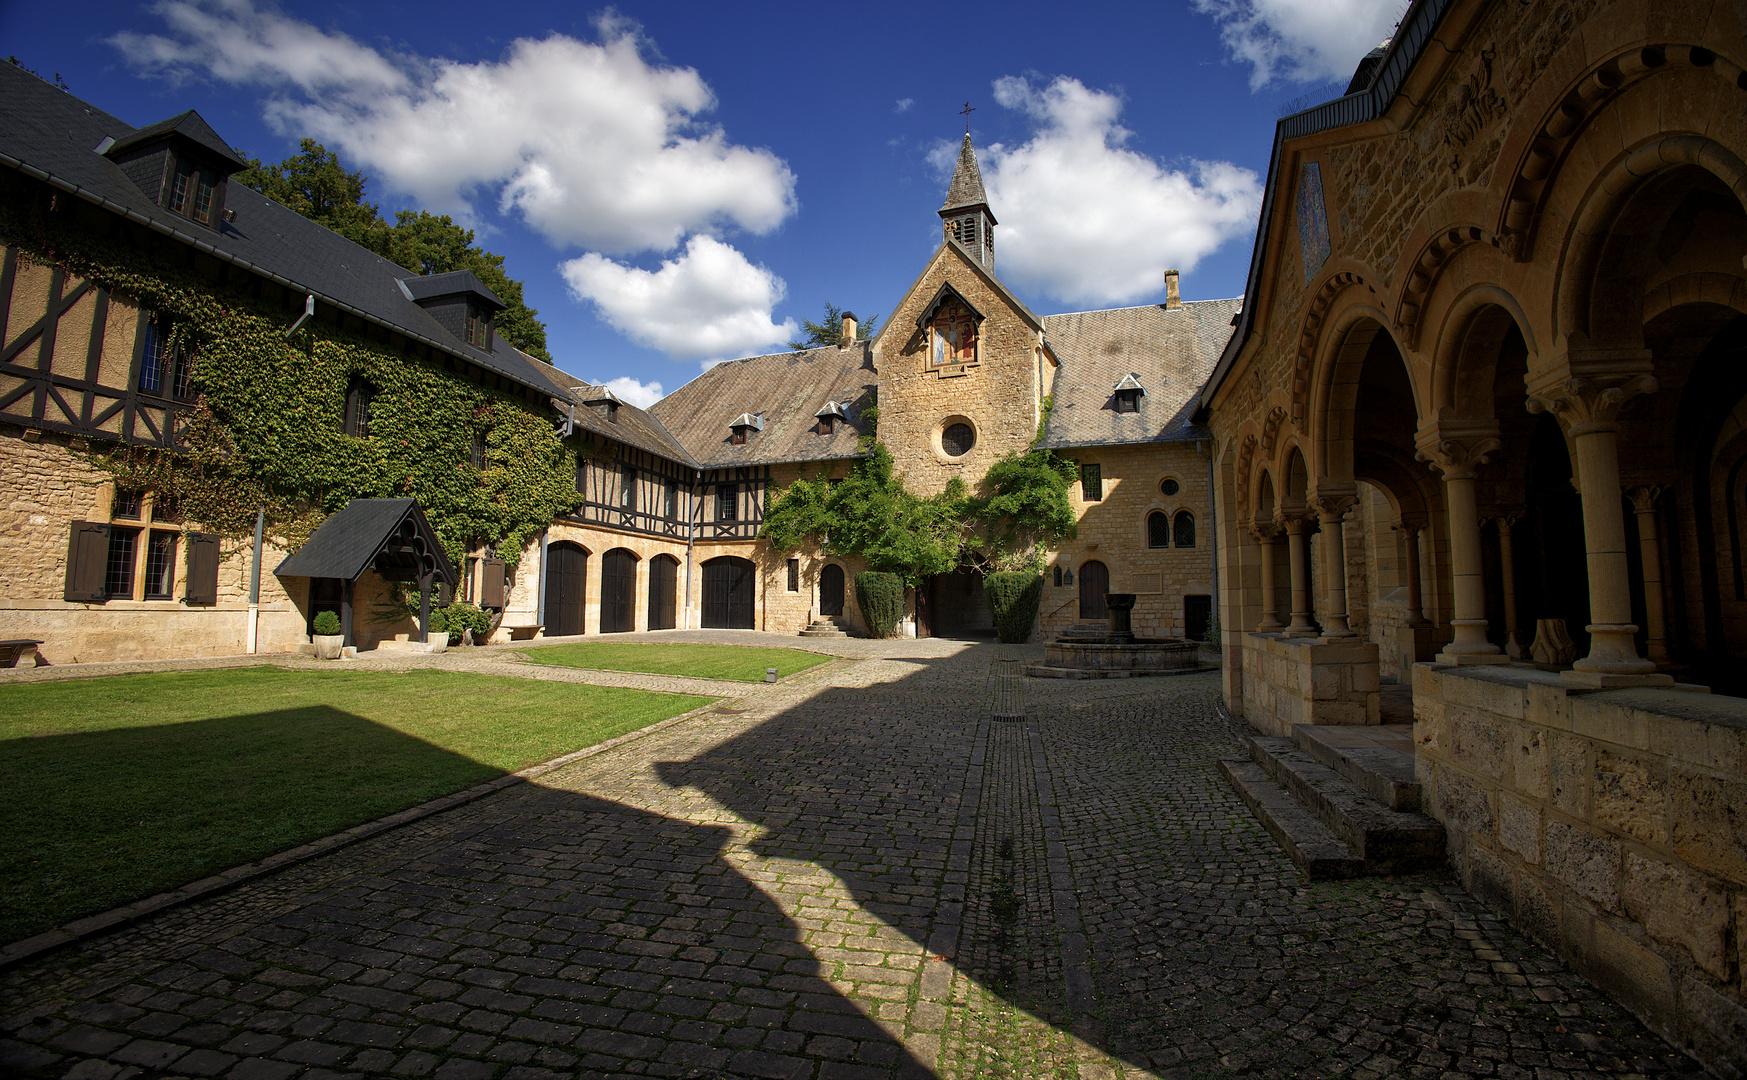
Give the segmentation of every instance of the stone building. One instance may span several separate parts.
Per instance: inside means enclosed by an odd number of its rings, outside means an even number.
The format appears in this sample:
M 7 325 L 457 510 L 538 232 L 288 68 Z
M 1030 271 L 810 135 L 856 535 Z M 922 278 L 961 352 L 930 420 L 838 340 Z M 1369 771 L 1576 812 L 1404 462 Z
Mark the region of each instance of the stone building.
M 1377 724 L 1390 683 L 1411 684 L 1415 764 L 1427 810 L 1445 824 L 1462 881 L 1725 1076 L 1747 1072 L 1747 703 L 1722 695 L 1747 690 L 1747 598 L 1739 523 L 1747 509 L 1747 370 L 1739 360 L 1747 332 L 1747 79 L 1741 8 L 1724 3 L 1420 1 L 1341 98 L 1279 123 L 1243 313 L 1198 405 L 1215 438 L 1226 703 L 1263 734 L 1304 736 L 1302 725 Z
M 191 519 L 164 493 L 119 482 L 104 453 L 118 447 L 189 454 L 189 426 L 269 402 L 210 400 L 219 357 L 245 352 L 278 371 L 277 392 L 312 401 L 310 446 L 341 447 L 337 461 L 373 464 L 383 479 L 355 493 L 373 499 L 419 495 L 417 466 L 452 460 L 465 498 L 501 481 L 489 420 L 472 421 L 471 437 L 415 448 L 425 431 L 383 434 L 393 412 L 438 398 L 550 424 L 558 451 L 545 457 L 576 501 L 518 536 L 471 524 L 439 560 L 456 596 L 500 612 L 499 637 L 557 636 L 696 626 L 796 631 L 821 618 L 861 629 L 852 591 L 859 561 L 818 551 L 774 554 L 758 536 L 766 503 L 799 476 L 844 475 L 858 456 L 877 400 L 882 438 L 910 489 L 928 495 L 958 476 L 975 488 L 992 463 L 1039 440 L 1081 461 L 1079 537 L 1052 555 L 1043 629 L 1103 618 L 1105 591 L 1137 592 L 1136 629 L 1150 634 L 1209 634 L 1213 572 L 1207 433 L 1187 413 L 1238 308 L 1236 301 L 1181 302 L 1173 271 L 1165 305 L 1039 318 L 995 276 L 996 227 L 967 134 L 940 216 L 943 239 L 871 341 L 845 326 L 845 344 L 721 363 L 645 411 L 513 348 L 492 329 L 501 302 L 469 272 L 420 277 L 228 179 L 244 165 L 196 113 L 137 129 L 8 64 L 0 68 L 0 176 L 9 210 L 0 283 L 0 455 L 8 477 L 0 511 L 0 638 L 38 638 L 44 663 L 299 649 L 321 610 L 343 612 L 348 642 L 364 649 L 420 636 L 420 627 L 394 614 L 398 583 L 384 556 L 350 580 L 296 575 L 317 562 L 286 559 L 291 533 L 271 527 L 259 551 L 246 531 Z M 913 634 L 993 632 L 978 573 L 966 567 L 914 589 L 906 625 Z M 230 316 L 208 319 L 197 342 L 140 294 L 174 278 L 182 302 Z M 440 537 L 457 489 L 439 486 L 416 519 Z M 317 357 L 343 345 L 351 380 L 323 374 Z M 424 396 L 389 402 L 386 386 L 409 378 Z

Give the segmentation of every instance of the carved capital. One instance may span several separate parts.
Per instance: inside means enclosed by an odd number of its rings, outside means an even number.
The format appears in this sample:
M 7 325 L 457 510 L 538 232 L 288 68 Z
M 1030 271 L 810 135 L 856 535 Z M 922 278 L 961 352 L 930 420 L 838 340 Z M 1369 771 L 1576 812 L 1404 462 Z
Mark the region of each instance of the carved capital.
M 1426 519 L 1416 516 L 1404 516 L 1392 526 L 1392 529 L 1405 535 L 1410 539 L 1425 531 L 1429 527 L 1429 523 Z
M 1310 523 L 1303 515 L 1302 510 L 1289 511 L 1285 509 L 1278 509 L 1275 514 L 1275 521 L 1289 536 L 1301 536 L 1308 530 Z
M 1356 495 L 1337 493 L 1320 493 L 1310 497 L 1309 506 L 1315 512 L 1319 520 L 1324 523 L 1333 523 L 1343 520 L 1348 511 L 1358 504 Z
M 1574 434 L 1581 434 L 1598 426 L 1615 424 L 1622 409 L 1634 398 L 1657 392 L 1658 381 L 1650 374 L 1639 374 L 1616 378 L 1594 377 L 1570 377 L 1527 396 L 1526 407 L 1531 414 L 1551 413 Z
M 1271 544 L 1277 539 L 1281 532 L 1281 526 L 1274 522 L 1253 522 L 1248 527 L 1248 531 L 1258 543 L 1264 546 Z
M 1481 466 L 1488 462 L 1491 455 L 1502 448 L 1498 421 L 1490 419 L 1462 419 L 1446 417 L 1421 430 L 1416 440 L 1416 456 L 1449 480 L 1474 478 Z
M 1658 485 L 1639 485 L 1627 489 L 1625 493 L 1632 504 L 1635 512 L 1642 514 L 1654 512 L 1656 503 L 1660 498 L 1663 488 Z

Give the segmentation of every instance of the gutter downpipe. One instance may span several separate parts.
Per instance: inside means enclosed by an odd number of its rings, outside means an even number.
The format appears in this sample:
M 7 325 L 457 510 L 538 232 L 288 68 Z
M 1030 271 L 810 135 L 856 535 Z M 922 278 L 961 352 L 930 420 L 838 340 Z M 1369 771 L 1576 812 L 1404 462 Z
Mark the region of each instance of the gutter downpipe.
M 1206 457 L 1209 501 L 1209 531 L 1210 569 L 1213 607 L 1212 616 L 1215 626 L 1219 626 L 1219 615 L 1221 599 L 1219 591 L 1218 553 L 1219 539 L 1216 490 L 1214 486 L 1215 472 L 1210 439 L 1207 449 L 1203 451 L 1203 440 L 1196 440 L 1197 451 Z
M 688 538 L 686 560 L 685 604 L 686 616 L 684 629 L 691 629 L 691 614 L 693 549 L 695 542 L 696 529 L 699 515 L 701 511 L 701 502 L 696 493 L 701 487 L 701 470 L 695 472 L 694 489 L 694 504 L 693 513 L 688 523 Z
M 246 654 L 255 655 L 258 650 L 258 620 L 260 593 L 261 564 L 263 549 L 264 517 L 264 506 L 258 508 L 257 518 L 253 534 L 252 561 L 246 635 Z

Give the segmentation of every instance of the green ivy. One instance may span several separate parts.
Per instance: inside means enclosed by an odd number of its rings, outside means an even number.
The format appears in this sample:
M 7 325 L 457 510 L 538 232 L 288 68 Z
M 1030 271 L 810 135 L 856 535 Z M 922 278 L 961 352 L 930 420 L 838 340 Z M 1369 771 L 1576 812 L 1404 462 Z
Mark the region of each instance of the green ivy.
M 69 225 L 65 194 L 58 213 L 20 179 L 0 187 L 0 239 L 41 263 L 58 265 L 175 320 L 173 337 L 190 351 L 196 401 L 188 414 L 184 453 L 126 444 L 95 443 L 87 455 L 126 488 L 149 489 L 177 503 L 188 521 L 235 539 L 251 533 L 257 508 L 264 505 L 274 538 L 294 550 L 325 518 L 355 498 L 414 497 L 455 562 L 476 543 L 495 543 L 502 558 L 513 566 L 528 539 L 582 502 L 573 485 L 576 443 L 554 438 L 554 420 L 510 396 L 479 386 L 436 365 L 313 319 L 288 342 L 284 335 L 294 316 L 234 289 L 220 289 L 189 267 L 186 249 L 168 242 L 141 249 Z M 375 394 L 368 438 L 342 434 L 347 388 L 355 377 L 369 381 Z M 469 463 L 476 431 L 485 433 L 485 467 Z

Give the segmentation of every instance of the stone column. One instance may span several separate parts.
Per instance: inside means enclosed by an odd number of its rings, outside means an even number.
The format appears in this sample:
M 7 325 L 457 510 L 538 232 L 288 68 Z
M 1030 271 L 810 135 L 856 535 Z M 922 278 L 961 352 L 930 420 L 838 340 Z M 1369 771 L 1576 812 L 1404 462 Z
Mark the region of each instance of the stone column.
M 1663 490 L 1657 486 L 1637 486 L 1628 491 L 1637 520 L 1643 573 L 1648 657 L 1654 662 L 1663 663 L 1669 660 L 1664 599 L 1661 576 L 1659 531 L 1656 513 L 1656 504 Z
M 1514 563 L 1511 530 L 1515 517 L 1501 515 L 1495 519 L 1499 536 L 1501 581 L 1503 593 L 1506 640 L 1504 651 L 1511 660 L 1521 659 L 1525 651 L 1520 641 L 1517 604 L 1515 589 Z
M 1427 526 L 1424 522 L 1405 519 L 1393 527 L 1402 534 L 1405 544 L 1404 574 L 1406 578 L 1407 600 L 1405 615 L 1405 625 L 1416 628 L 1431 625 L 1423 613 L 1422 571 L 1419 543 L 1420 535 Z
M 1573 377 L 1531 393 L 1526 404 L 1531 412 L 1550 412 L 1558 416 L 1575 444 L 1577 478 L 1581 495 L 1585 532 L 1590 609 L 1591 652 L 1575 662 L 1575 671 L 1562 673 L 1562 680 L 1585 686 L 1672 684 L 1672 678 L 1655 674 L 1655 663 L 1638 655 L 1634 638 L 1638 628 L 1632 621 L 1618 458 L 1618 415 L 1623 406 L 1636 396 L 1655 392 L 1657 385 L 1652 375 L 1640 374 L 1621 379 Z
M 1262 600 L 1262 618 L 1256 633 L 1277 633 L 1285 628 L 1278 618 L 1278 598 L 1274 550 L 1276 541 L 1281 531 L 1280 526 L 1271 522 L 1251 524 L 1250 531 L 1259 545 L 1261 554 L 1260 573 Z
M 1318 632 L 1312 621 L 1309 581 L 1308 550 L 1308 522 L 1304 517 L 1279 511 L 1276 518 L 1287 534 L 1289 557 L 1291 601 L 1291 622 L 1284 632 L 1286 636 L 1301 637 L 1314 637 Z
M 1322 640 L 1342 640 L 1358 636 L 1348 625 L 1344 531 L 1345 514 L 1357 503 L 1356 494 L 1337 490 L 1331 491 L 1324 484 L 1309 502 L 1317 514 L 1323 540 L 1322 551 L 1326 600 L 1323 618 Z
M 1508 663 L 1508 658 L 1487 639 L 1480 523 L 1477 506 L 1476 477 L 1478 470 L 1501 445 L 1496 420 L 1442 420 L 1428 438 L 1422 438 L 1418 455 L 1443 474 L 1446 509 L 1449 523 L 1453 603 L 1452 620 L 1453 639 L 1437 657 L 1438 662 L 1456 664 Z

